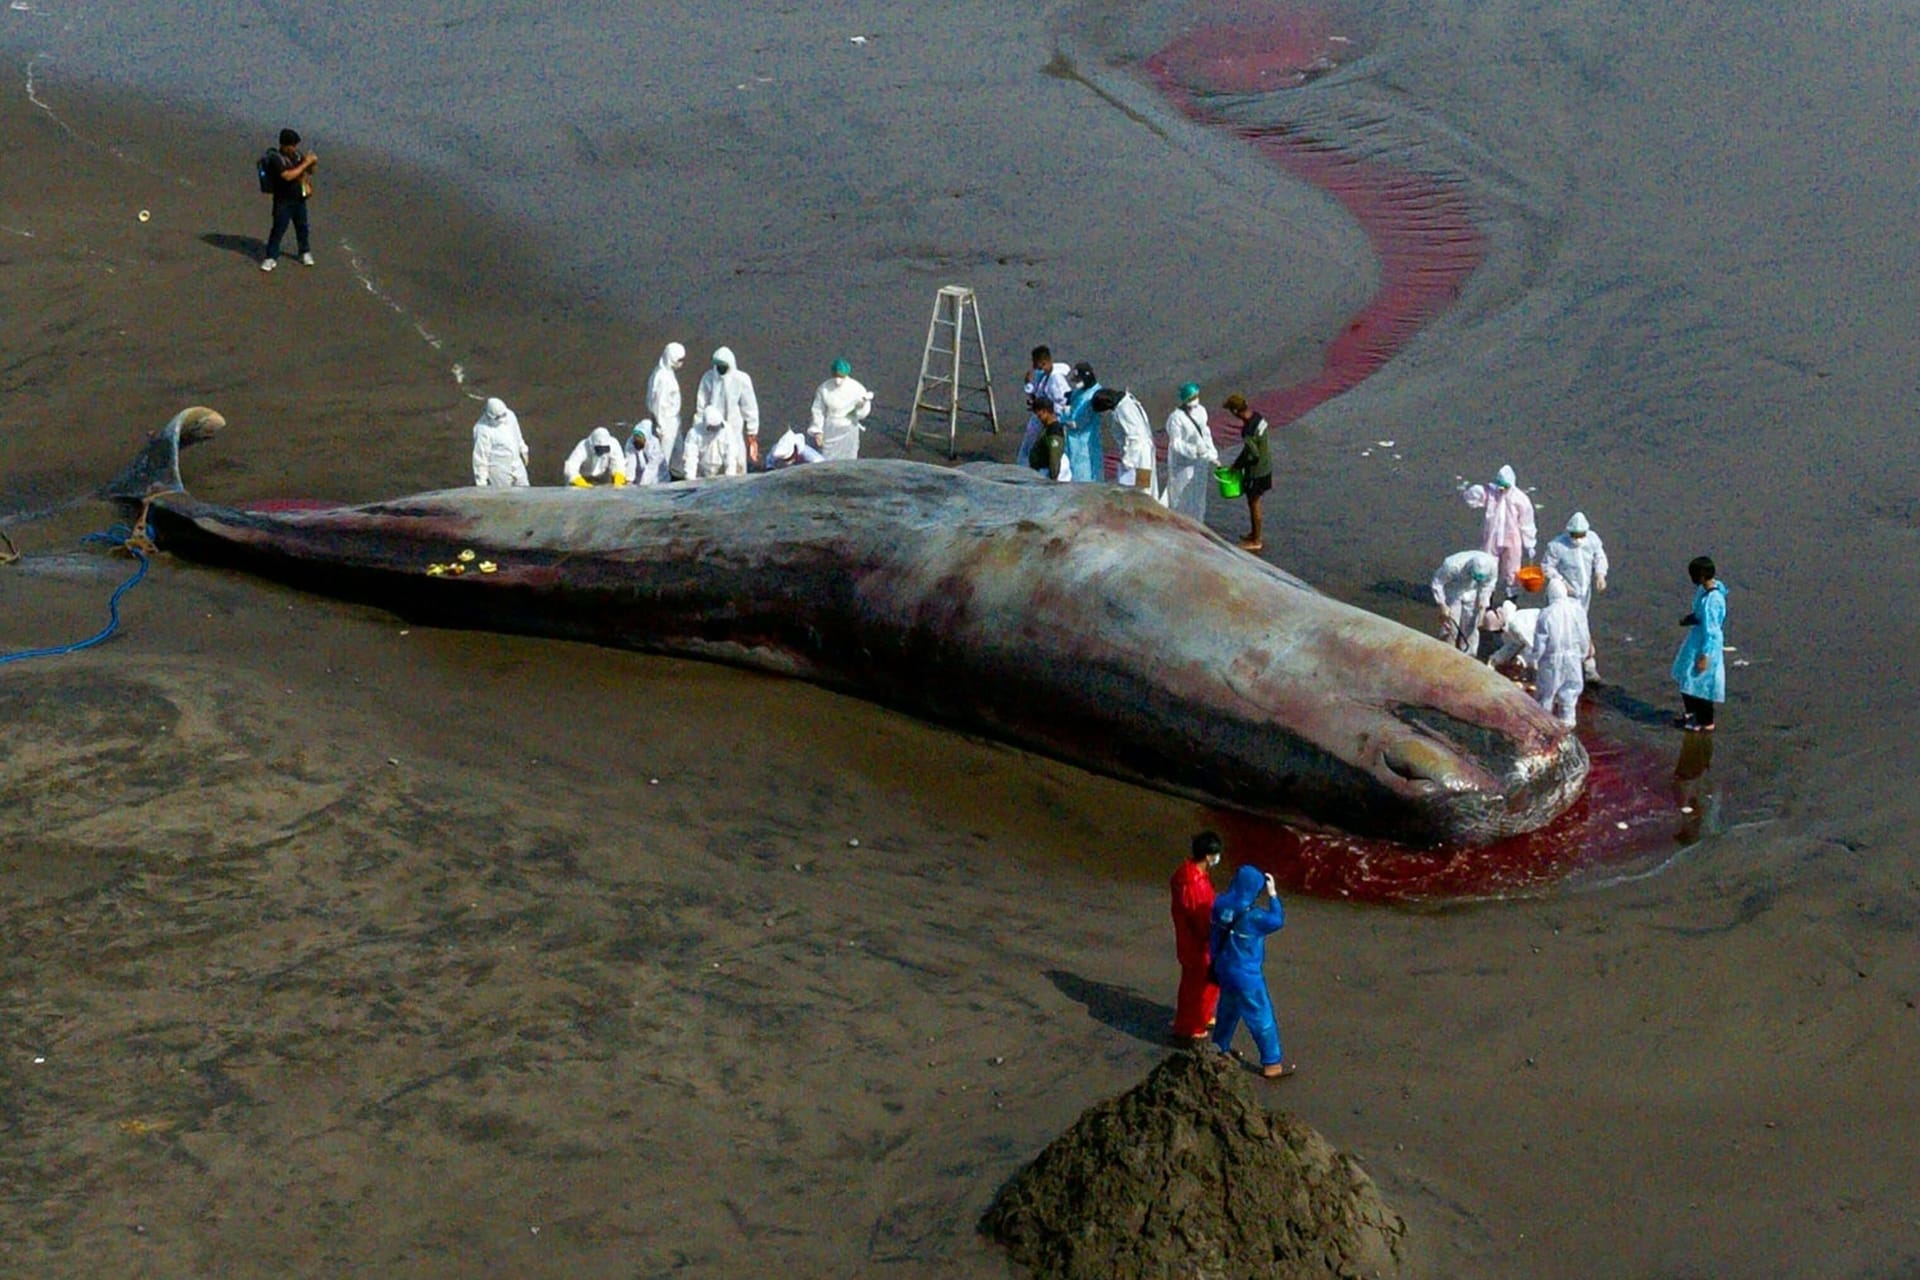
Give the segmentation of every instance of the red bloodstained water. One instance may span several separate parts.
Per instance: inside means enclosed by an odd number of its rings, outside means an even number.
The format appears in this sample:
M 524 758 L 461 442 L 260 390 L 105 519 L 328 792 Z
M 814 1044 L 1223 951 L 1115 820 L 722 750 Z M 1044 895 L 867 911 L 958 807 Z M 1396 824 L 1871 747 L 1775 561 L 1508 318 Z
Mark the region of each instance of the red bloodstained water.
M 1399 353 L 1421 328 L 1450 307 L 1483 257 L 1484 243 L 1463 192 L 1429 176 L 1345 152 L 1334 143 L 1281 128 L 1234 123 L 1213 107 L 1209 94 L 1285 91 L 1353 54 L 1353 44 L 1342 41 L 1331 18 L 1315 12 L 1244 0 L 1207 8 L 1203 25 L 1143 60 L 1142 69 L 1161 94 L 1189 120 L 1239 137 L 1280 169 L 1331 194 L 1363 228 L 1379 263 L 1379 284 L 1373 296 L 1326 345 L 1320 372 L 1303 382 L 1254 394 L 1249 401 L 1276 426 L 1285 425 L 1360 383 Z M 1218 414 L 1210 425 L 1218 445 L 1231 450 L 1239 444 L 1238 425 Z M 1117 456 L 1109 457 L 1109 472 L 1117 471 Z
M 1593 762 L 1585 793 L 1566 813 L 1543 829 L 1483 846 L 1416 849 L 1386 841 L 1301 831 L 1273 821 L 1226 811 L 1209 812 L 1208 819 L 1224 838 L 1232 861 L 1251 863 L 1272 874 L 1282 889 L 1319 897 L 1369 902 L 1435 902 L 1524 896 L 1567 881 L 1604 881 L 1634 875 L 1659 866 L 1699 835 L 1697 817 L 1682 810 L 1693 805 L 1672 757 L 1643 744 L 1603 738 L 1584 727 L 1577 731 Z

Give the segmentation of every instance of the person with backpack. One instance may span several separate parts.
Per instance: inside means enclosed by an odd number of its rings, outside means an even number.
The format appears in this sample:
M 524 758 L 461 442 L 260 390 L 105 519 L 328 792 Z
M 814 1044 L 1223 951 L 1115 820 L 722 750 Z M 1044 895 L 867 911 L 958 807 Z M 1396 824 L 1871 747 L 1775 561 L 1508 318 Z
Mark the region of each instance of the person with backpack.
M 1236 1030 L 1243 1020 L 1259 1049 L 1262 1075 L 1271 1080 L 1294 1074 L 1296 1065 L 1285 1060 L 1263 970 L 1265 938 L 1284 926 L 1284 910 L 1272 878 L 1251 865 L 1240 865 L 1228 889 L 1214 901 L 1210 950 L 1215 979 L 1221 989 L 1211 1043 L 1222 1052 L 1230 1052 Z M 1263 895 L 1270 901 L 1266 908 L 1255 905 Z
M 302 151 L 300 135 L 291 128 L 280 130 L 278 147 L 265 153 L 258 162 L 257 170 L 262 192 L 272 195 L 272 226 L 260 270 L 269 272 L 276 269 L 282 242 L 289 225 L 295 230 L 301 264 L 310 267 L 315 265 L 311 250 L 307 203 L 312 191 L 311 178 L 320 158 L 315 154 Z

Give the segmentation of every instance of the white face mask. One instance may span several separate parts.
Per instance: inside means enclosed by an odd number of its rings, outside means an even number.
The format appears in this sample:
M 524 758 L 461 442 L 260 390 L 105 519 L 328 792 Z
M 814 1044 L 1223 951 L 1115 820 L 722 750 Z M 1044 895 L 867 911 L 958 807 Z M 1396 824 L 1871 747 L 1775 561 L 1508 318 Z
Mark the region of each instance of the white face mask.
M 1220 862 L 1222 854 L 1218 853 L 1209 854 L 1206 860 L 1209 867 L 1215 866 Z

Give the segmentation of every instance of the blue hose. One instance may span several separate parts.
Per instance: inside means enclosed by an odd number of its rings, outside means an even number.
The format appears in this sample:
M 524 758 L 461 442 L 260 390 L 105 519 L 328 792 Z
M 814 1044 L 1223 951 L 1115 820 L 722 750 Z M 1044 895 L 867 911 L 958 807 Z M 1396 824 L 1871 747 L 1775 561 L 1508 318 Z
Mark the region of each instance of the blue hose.
M 89 638 L 67 645 L 24 650 L 0 655 L 0 665 L 37 658 L 71 654 L 99 645 L 113 636 L 119 627 L 119 605 L 121 598 L 144 578 L 149 568 L 149 558 L 129 542 L 133 531 L 117 525 L 108 531 L 86 535 L 82 541 L 122 547 L 139 562 L 136 571 L 114 591 L 109 601 L 109 621 L 105 628 Z

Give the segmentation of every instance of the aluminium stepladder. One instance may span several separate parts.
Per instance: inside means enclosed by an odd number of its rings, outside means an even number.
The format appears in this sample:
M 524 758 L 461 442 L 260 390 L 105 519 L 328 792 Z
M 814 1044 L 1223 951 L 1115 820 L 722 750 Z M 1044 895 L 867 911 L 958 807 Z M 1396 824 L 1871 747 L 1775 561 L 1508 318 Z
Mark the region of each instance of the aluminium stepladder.
M 984 392 L 985 409 L 967 409 L 971 413 L 985 413 L 993 433 L 998 435 L 998 417 L 976 295 L 969 286 L 947 285 L 938 290 L 923 352 L 922 364 L 905 438 L 909 447 L 922 410 L 947 416 L 949 461 L 957 457 L 956 435 L 963 391 Z M 978 385 L 962 383 L 962 362 L 967 319 L 971 314 L 981 381 Z

